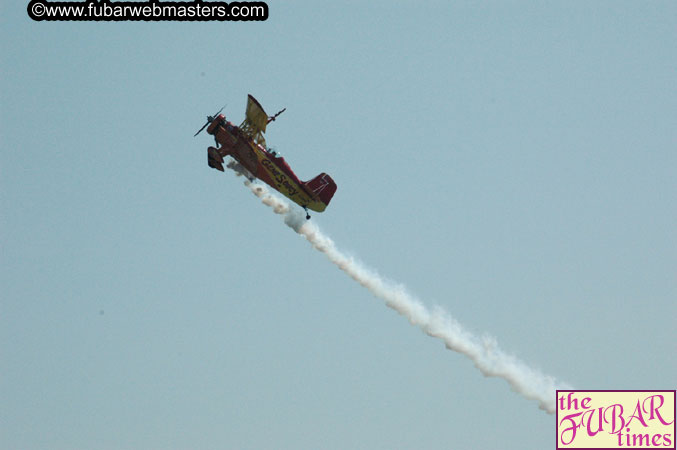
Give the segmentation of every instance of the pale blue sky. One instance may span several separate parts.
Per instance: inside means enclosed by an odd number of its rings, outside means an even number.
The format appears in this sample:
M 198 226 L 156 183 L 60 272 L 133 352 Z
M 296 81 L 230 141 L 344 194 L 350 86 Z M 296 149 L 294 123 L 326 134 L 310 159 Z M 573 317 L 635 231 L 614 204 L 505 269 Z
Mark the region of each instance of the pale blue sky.
M 270 18 L 264 23 L 37 23 L 27 18 L 25 1 L 0 6 L 1 64 L 0 259 L 0 447 L 10 449 L 312 449 L 316 448 L 535 449 L 554 448 L 554 418 L 510 390 L 503 380 L 484 378 L 467 359 L 420 332 L 339 271 L 269 211 L 234 177 L 206 167 L 207 134 L 192 138 L 207 116 L 226 103 L 226 116 L 240 122 L 249 92 L 270 112 L 288 109 L 268 130 L 267 142 L 281 151 L 302 180 L 326 170 L 339 186 L 330 208 L 312 218 L 345 250 L 393 281 L 402 282 L 429 306 L 440 305 L 473 332 L 495 336 L 502 348 L 547 373 L 584 389 L 674 389 L 676 380 L 677 208 L 677 5 L 673 2 L 269 2 Z

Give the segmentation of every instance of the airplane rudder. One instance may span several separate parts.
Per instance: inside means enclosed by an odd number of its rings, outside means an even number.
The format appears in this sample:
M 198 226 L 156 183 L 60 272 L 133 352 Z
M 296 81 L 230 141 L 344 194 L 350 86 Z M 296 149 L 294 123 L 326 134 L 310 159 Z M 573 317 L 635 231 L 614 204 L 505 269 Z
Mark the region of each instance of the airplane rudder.
M 337 186 L 331 176 L 325 173 L 322 173 L 306 183 L 306 185 L 313 193 L 317 194 L 320 200 L 326 205 L 328 205 L 334 194 L 336 192 Z

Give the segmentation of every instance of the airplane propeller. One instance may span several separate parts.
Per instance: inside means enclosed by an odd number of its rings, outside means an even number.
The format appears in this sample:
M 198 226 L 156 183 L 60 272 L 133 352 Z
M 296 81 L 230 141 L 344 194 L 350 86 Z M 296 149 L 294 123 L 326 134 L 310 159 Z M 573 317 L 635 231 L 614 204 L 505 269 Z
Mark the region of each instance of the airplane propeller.
M 208 116 L 207 118 L 207 122 L 202 126 L 194 136 L 195 137 L 207 127 L 221 112 L 225 107 L 227 105 L 224 105 L 219 111 L 212 116 Z
M 274 115 L 269 117 L 268 119 L 268 123 L 275 120 L 277 117 L 285 111 L 286 111 L 286 108 L 283 109 L 279 111 Z

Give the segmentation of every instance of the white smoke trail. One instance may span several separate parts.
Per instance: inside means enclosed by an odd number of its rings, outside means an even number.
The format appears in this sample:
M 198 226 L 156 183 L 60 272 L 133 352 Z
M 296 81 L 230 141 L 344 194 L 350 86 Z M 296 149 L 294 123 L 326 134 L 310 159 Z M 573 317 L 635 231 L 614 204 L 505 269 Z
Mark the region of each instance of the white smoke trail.
M 250 181 L 252 177 L 237 163 L 232 161 L 226 166 L 240 175 L 245 175 L 248 179 L 244 184 L 258 197 L 277 214 L 282 215 L 286 224 L 309 241 L 313 247 L 322 253 L 339 268 L 378 298 L 428 335 L 442 340 L 445 344 L 446 348 L 467 356 L 484 376 L 504 378 L 512 389 L 526 398 L 537 401 L 540 408 L 550 414 L 555 412 L 555 405 L 556 388 L 566 389 L 569 387 L 557 382 L 554 378 L 528 366 L 517 358 L 502 351 L 499 347 L 495 339 L 487 336 L 480 338 L 465 330 L 462 325 L 441 308 L 436 307 L 432 311 L 413 296 L 401 285 L 393 284 L 341 252 L 330 238 L 323 234 L 314 222 L 306 221 L 300 210 L 291 208 L 289 203 L 271 192 L 261 184 Z

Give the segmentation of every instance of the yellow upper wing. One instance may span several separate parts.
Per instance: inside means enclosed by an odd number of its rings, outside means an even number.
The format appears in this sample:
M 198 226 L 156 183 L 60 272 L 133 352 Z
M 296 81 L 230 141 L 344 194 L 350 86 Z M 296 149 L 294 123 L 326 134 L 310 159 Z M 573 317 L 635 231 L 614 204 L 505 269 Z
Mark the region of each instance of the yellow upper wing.
M 246 116 L 243 122 L 240 126 L 241 129 L 252 138 L 255 142 L 264 146 L 265 148 L 265 140 L 263 137 L 268 121 L 268 116 L 260 104 L 252 95 L 248 95 L 248 98 L 246 110 Z

